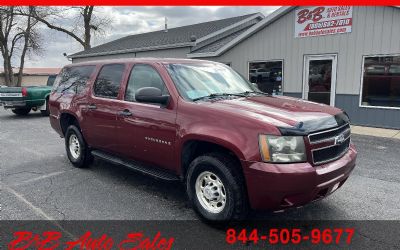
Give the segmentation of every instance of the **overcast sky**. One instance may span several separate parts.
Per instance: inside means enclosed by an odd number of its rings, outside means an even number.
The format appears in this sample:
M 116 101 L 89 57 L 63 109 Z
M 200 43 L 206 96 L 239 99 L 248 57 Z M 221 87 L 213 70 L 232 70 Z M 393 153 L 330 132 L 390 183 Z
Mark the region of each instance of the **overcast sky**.
M 237 16 L 242 15 L 259 12 L 266 16 L 279 7 L 262 7 L 258 6 L 248 7 L 187 7 L 97 7 L 97 14 L 106 16 L 112 21 L 105 34 L 100 37 L 94 37 L 92 47 L 128 35 L 159 30 L 164 28 L 164 20 L 166 16 L 168 20 L 168 27 L 170 28 L 202 22 Z M 81 45 L 74 40 L 63 33 L 46 29 L 42 33 L 43 46 L 44 50 L 41 56 L 32 58 L 27 58 L 25 67 L 60 67 L 69 63 L 66 58 L 62 55 L 64 53 L 71 54 L 82 50 Z M 70 25 L 74 20 L 68 16 L 62 21 Z M 13 66 L 19 66 L 15 62 Z

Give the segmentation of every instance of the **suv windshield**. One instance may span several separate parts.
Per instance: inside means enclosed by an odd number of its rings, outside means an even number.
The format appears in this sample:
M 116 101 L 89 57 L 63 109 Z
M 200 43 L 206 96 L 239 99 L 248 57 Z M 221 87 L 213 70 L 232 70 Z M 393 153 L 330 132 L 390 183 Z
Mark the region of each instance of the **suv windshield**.
M 204 97 L 238 95 L 238 94 L 258 92 L 259 90 L 240 75 L 229 67 L 221 64 L 205 63 L 200 63 L 198 64 L 171 64 L 167 65 L 167 69 L 173 80 L 180 94 L 186 99 L 195 101 Z

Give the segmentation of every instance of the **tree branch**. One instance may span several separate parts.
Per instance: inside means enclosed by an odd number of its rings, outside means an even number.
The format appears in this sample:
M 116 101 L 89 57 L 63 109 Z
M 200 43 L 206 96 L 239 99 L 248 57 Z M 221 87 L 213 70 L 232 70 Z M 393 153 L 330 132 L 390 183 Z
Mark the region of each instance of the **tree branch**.
M 17 34 L 13 37 L 13 38 L 11 42 L 11 46 L 9 54 L 10 58 L 12 57 L 14 50 L 16 46 L 15 46 L 18 41 L 19 40 L 25 36 L 25 32 L 21 32 Z
M 73 38 L 83 46 L 85 45 L 85 42 L 80 38 L 72 32 L 68 30 L 58 26 L 56 26 L 52 24 L 45 19 L 41 17 L 34 13 L 31 14 L 21 13 L 19 15 L 27 16 L 31 16 L 37 20 L 38 21 L 44 24 L 49 28 L 61 32 L 65 33 Z

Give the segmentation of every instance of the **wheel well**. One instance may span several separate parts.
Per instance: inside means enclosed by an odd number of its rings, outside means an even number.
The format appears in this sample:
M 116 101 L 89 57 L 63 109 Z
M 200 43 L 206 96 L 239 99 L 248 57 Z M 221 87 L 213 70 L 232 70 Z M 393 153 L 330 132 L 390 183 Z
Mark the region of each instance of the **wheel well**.
M 67 129 L 70 125 L 76 125 L 79 129 L 79 124 L 76 118 L 72 115 L 67 113 L 64 113 L 60 115 L 60 123 L 64 136 Z
M 181 160 L 182 176 L 185 177 L 188 168 L 191 162 L 196 158 L 201 155 L 208 153 L 214 152 L 218 152 L 223 153 L 228 155 L 237 161 L 237 166 L 242 167 L 239 158 L 230 150 L 224 147 L 217 144 L 204 141 L 193 140 L 185 143 L 182 150 L 181 156 Z M 239 169 L 239 171 L 243 174 L 242 168 Z

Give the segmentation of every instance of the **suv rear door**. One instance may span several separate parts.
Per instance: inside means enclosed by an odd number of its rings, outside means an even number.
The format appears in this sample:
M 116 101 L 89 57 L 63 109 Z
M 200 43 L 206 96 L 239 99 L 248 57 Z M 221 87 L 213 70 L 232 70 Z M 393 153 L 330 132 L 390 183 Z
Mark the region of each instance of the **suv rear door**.
M 118 130 L 121 146 L 120 151 L 124 156 L 134 160 L 163 167 L 170 170 L 175 171 L 176 166 L 174 163 L 174 144 L 176 136 L 176 110 L 172 102 L 166 107 L 159 104 L 145 103 L 140 103 L 135 100 L 135 93 L 139 88 L 148 87 L 155 87 L 161 89 L 164 94 L 169 94 L 164 80 L 157 70 L 156 65 L 144 64 L 135 64 L 131 70 L 123 97 L 124 101 L 124 106 L 120 111 L 118 118 L 118 122 L 119 126 Z
M 118 153 L 118 141 L 115 135 L 117 113 L 120 109 L 121 102 L 118 100 L 120 93 L 120 88 L 126 74 L 126 64 L 106 64 L 101 67 L 87 100 L 86 108 L 82 112 L 82 127 L 85 138 L 87 142 L 91 147 L 101 149 L 111 153 Z

